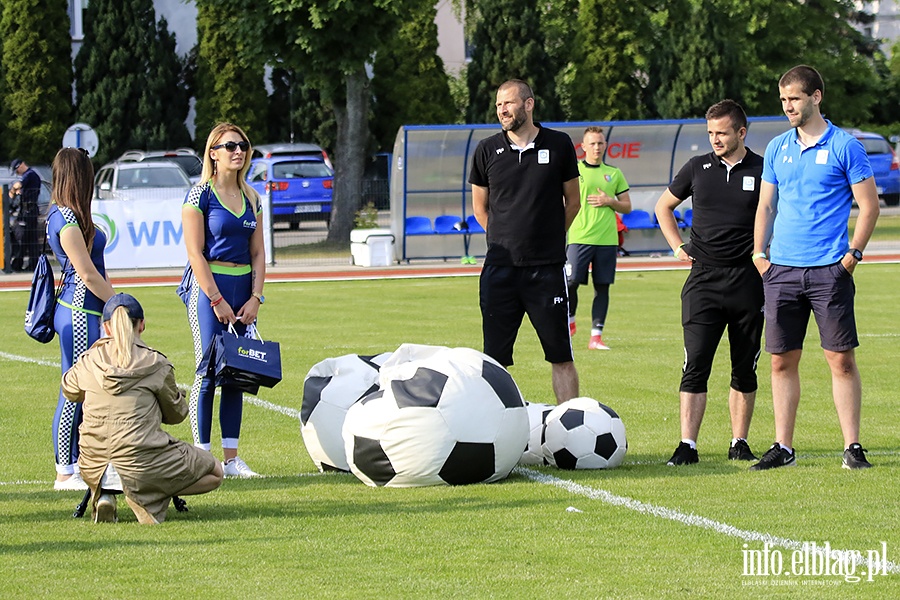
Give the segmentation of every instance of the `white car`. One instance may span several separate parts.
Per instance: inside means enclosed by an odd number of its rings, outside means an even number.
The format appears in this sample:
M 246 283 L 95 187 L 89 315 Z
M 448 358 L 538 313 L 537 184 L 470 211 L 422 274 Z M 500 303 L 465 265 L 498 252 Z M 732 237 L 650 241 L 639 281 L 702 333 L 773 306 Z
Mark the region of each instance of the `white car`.
M 181 167 L 171 162 L 113 162 L 101 167 L 95 177 L 95 197 L 102 200 L 155 200 L 184 199 L 192 184 Z
M 202 169 L 202 161 L 195 151 L 189 148 L 179 148 L 174 150 L 163 150 L 153 151 L 131 150 L 124 153 L 117 159 L 117 162 L 157 162 L 166 161 L 175 163 L 184 170 L 193 185 L 199 182 Z

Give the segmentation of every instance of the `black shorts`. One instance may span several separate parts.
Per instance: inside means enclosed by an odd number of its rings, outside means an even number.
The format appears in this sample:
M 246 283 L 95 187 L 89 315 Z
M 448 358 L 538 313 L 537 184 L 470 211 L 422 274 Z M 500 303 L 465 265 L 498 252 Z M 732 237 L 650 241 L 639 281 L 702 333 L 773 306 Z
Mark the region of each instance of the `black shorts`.
M 688 393 L 706 393 L 715 354 L 724 332 L 727 328 L 731 357 L 731 388 L 743 393 L 750 393 L 757 390 L 756 369 L 760 352 L 761 338 L 763 330 L 763 284 L 758 272 L 750 262 L 738 267 L 718 267 L 694 263 L 682 291 L 682 321 L 684 341 L 684 362 L 680 391 Z
M 569 303 L 564 264 L 522 267 L 485 265 L 480 275 L 480 304 L 483 322 L 484 352 L 506 367 L 513 365 L 513 348 L 524 315 L 527 314 L 540 340 L 546 360 L 551 363 L 562 363 L 574 361 L 568 324 Z
M 581 244 L 569 244 L 566 251 L 567 261 L 567 278 L 569 287 L 587 284 L 588 280 L 588 268 L 591 267 L 592 280 L 594 285 L 608 285 L 614 283 L 617 257 L 617 246 L 604 246 Z
M 819 330 L 821 347 L 826 350 L 837 352 L 847 351 L 859 345 L 854 311 L 855 284 L 851 274 L 839 263 L 817 267 L 792 267 L 772 264 L 763 274 L 766 299 L 765 313 L 766 323 L 766 351 L 775 354 L 801 349 L 806 335 L 810 312 L 814 315 Z

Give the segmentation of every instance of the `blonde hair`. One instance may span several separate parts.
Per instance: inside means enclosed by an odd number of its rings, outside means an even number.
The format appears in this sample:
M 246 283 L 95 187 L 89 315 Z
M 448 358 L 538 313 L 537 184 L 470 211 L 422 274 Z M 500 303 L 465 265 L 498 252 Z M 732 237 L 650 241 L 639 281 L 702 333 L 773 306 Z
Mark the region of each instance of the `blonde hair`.
M 52 164 L 52 176 L 53 180 L 51 197 L 53 202 L 60 206 L 71 209 L 74 213 L 87 248 L 90 253 L 94 239 L 95 229 L 91 216 L 91 206 L 94 190 L 94 169 L 87 152 L 79 148 L 62 148 L 57 154 Z
M 215 174 L 215 164 L 210 155 L 213 146 L 218 144 L 224 134 L 230 131 L 237 133 L 243 140 L 250 144 L 249 139 L 239 126 L 225 122 L 219 122 L 211 131 L 207 139 L 203 160 L 203 165 L 200 179 L 201 183 L 209 182 Z M 259 197 L 257 193 L 245 180 L 250 167 L 250 158 L 252 154 L 252 143 L 246 153 L 246 158 L 242 167 L 237 175 L 237 183 L 244 195 L 251 200 L 255 212 L 259 210 Z
M 125 306 L 118 306 L 114 310 L 110 319 L 110 333 L 116 350 L 117 356 L 116 361 L 118 366 L 123 368 L 129 365 L 132 359 L 132 350 L 135 338 L 135 333 L 138 327 L 140 320 L 130 318 L 128 310 Z

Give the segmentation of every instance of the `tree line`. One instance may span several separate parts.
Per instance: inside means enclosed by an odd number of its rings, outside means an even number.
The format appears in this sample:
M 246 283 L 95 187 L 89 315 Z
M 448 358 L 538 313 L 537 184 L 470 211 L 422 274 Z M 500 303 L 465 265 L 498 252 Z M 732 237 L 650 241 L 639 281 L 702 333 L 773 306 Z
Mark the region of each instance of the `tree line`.
M 900 133 L 896 111 L 900 97 L 900 51 L 889 58 L 857 28 L 873 20 L 851 0 L 555 0 L 453 0 L 464 20 L 471 59 L 461 73 L 447 74 L 438 53 L 435 0 L 374 0 L 336 3 L 331 0 L 196 0 L 198 43 L 187 56 L 178 56 L 166 21 L 156 17 L 152 0 L 91 0 L 84 14 L 84 41 L 73 61 L 66 0 L 4 0 L 0 17 L 0 156 L 22 156 L 34 163 L 50 162 L 68 125 L 85 121 L 97 131 L 100 142 L 97 165 L 113 159 L 128 149 L 165 149 L 190 145 L 201 150 L 210 127 L 222 119 L 240 124 L 255 143 L 295 140 L 319 143 L 332 153 L 336 167 L 334 210 L 329 240 L 346 241 L 359 201 L 358 183 L 371 152 L 391 149 L 400 124 L 496 123 L 492 97 L 499 84 L 512 77 L 527 79 L 536 90 L 536 117 L 547 122 L 701 117 L 709 105 L 727 96 L 741 102 L 750 115 L 780 115 L 777 82 L 780 73 L 801 62 L 817 67 L 826 81 L 824 111 L 836 124 Z M 184 123 L 194 99 L 196 133 L 193 140 Z

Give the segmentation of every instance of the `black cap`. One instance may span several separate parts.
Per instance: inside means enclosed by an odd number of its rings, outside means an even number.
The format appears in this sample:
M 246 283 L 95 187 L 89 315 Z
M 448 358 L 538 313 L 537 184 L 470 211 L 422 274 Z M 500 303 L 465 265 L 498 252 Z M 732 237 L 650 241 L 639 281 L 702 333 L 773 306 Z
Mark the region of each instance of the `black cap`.
M 15 171 L 24 161 L 19 158 L 15 158 L 11 161 L 10 165 L 10 169 L 11 171 Z
M 139 302 L 131 295 L 124 293 L 118 293 L 111 297 L 104 306 L 102 314 L 102 321 L 106 322 L 111 320 L 113 312 L 120 306 L 125 307 L 128 314 L 129 318 L 141 320 L 144 319 L 144 312 Z

